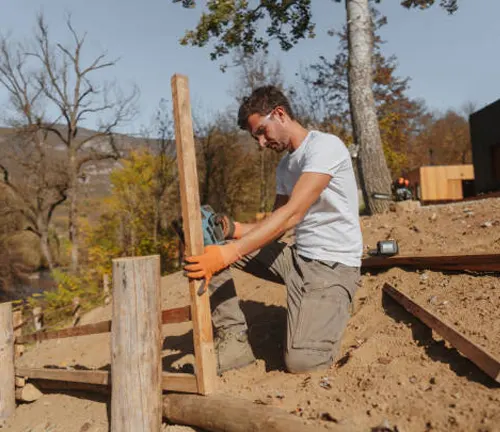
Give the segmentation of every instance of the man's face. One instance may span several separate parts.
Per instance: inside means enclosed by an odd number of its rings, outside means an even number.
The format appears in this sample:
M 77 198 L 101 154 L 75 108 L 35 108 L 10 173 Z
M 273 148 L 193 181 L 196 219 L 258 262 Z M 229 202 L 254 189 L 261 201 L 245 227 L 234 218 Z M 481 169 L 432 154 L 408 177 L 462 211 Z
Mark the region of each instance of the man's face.
M 250 133 L 258 143 L 261 148 L 268 148 L 279 153 L 289 148 L 289 142 L 283 122 L 282 116 L 274 110 L 265 116 L 256 113 L 249 116 L 248 119 L 248 130 Z

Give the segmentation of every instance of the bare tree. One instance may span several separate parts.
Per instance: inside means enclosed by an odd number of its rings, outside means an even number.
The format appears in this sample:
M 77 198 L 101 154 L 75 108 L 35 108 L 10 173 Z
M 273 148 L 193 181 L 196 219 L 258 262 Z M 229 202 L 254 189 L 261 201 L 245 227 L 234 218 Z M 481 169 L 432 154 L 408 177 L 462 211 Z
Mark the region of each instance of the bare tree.
M 65 22 L 74 42 L 69 46 L 52 42 L 44 17 L 40 14 L 37 18 L 37 25 L 34 50 L 28 53 L 37 61 L 38 70 L 37 79 L 38 88 L 58 114 L 54 122 L 42 124 L 44 130 L 54 134 L 65 148 L 68 180 L 69 222 L 69 237 L 72 244 L 71 261 L 71 270 L 77 272 L 79 255 L 78 219 L 79 181 L 86 164 L 112 159 L 117 160 L 120 154 L 114 138 L 115 129 L 132 118 L 135 113 L 136 88 L 128 95 L 124 96 L 113 86 L 100 86 L 91 81 L 98 71 L 112 67 L 116 64 L 116 60 L 110 60 L 104 52 L 87 63 L 83 60 L 82 52 L 85 42 L 86 34 L 80 36 L 73 27 L 69 16 Z M 82 127 L 82 123 L 92 117 L 98 120 L 97 130 L 83 136 L 79 132 Z
M 1 180 L 11 198 L 9 206 L 3 208 L 2 215 L 13 213 L 22 215 L 27 223 L 25 229 L 32 231 L 39 237 L 41 250 L 50 269 L 55 265 L 49 243 L 49 229 L 54 210 L 67 199 L 68 179 L 60 160 L 55 156 L 53 147 L 48 142 L 48 132 L 44 128 L 54 126 L 45 124 L 41 107 L 42 90 L 34 84 L 34 76 L 29 71 L 29 61 L 19 44 L 16 51 L 9 48 L 9 40 L 3 36 L 0 40 L 0 83 L 8 92 L 12 116 L 11 123 L 14 127 L 9 136 L 9 142 L 2 150 L 2 162 L 0 166 Z

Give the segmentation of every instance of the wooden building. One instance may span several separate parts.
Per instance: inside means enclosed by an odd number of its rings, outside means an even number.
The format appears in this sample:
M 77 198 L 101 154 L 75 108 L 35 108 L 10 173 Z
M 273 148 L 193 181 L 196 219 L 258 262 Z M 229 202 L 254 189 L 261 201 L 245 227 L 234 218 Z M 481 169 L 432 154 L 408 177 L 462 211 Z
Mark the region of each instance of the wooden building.
M 465 165 L 423 166 L 412 171 L 406 176 L 410 182 L 410 186 L 415 197 L 424 203 L 433 202 L 443 202 L 456 201 L 474 195 L 474 167 L 470 164 Z
M 500 99 L 495 102 L 471 114 L 469 118 L 474 169 L 475 171 L 475 186 L 477 194 L 500 191 Z

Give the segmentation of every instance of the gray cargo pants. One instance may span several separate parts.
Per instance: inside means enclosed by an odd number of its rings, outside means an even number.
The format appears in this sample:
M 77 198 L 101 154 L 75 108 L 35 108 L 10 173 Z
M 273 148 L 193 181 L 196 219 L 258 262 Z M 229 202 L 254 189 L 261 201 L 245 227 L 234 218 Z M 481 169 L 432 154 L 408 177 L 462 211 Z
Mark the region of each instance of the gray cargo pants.
M 278 240 L 232 264 L 237 268 L 260 278 L 287 285 L 287 329 L 284 359 L 288 371 L 297 373 L 329 368 L 339 351 L 341 339 L 350 315 L 350 307 L 359 283 L 360 271 L 358 267 L 350 267 L 343 264 L 308 259 L 298 255 L 296 248 Z M 212 321 L 216 329 L 233 327 L 235 331 L 245 330 L 247 326 L 245 317 L 240 307 L 230 270 L 228 269 L 213 277 L 209 287 L 211 295 Z

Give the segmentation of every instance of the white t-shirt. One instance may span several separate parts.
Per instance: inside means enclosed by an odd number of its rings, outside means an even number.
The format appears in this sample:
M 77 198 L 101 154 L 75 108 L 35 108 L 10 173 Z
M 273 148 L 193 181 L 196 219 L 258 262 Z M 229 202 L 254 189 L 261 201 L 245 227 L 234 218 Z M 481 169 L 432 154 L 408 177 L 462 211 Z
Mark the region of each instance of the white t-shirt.
M 311 172 L 328 174 L 332 177 L 328 185 L 322 192 L 319 198 L 310 208 L 303 219 L 296 227 L 296 245 L 299 254 L 307 258 L 329 261 L 339 262 L 349 266 L 359 267 L 361 263 L 362 247 L 362 239 L 359 221 L 358 192 L 350 155 L 344 143 L 336 136 L 316 131 L 310 131 L 299 147 L 292 153 L 287 152 L 278 165 L 276 175 L 277 194 L 290 196 L 295 185 L 302 173 Z

